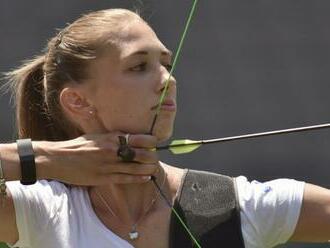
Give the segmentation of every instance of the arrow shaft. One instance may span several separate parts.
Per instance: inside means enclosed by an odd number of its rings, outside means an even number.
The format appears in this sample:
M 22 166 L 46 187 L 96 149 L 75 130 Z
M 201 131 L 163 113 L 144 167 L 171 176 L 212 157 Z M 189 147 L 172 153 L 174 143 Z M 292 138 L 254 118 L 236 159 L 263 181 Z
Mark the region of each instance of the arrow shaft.
M 278 135 L 282 134 L 295 133 L 307 131 L 323 129 L 328 128 L 330 128 L 330 123 L 329 123 L 317 125 L 302 127 L 294 128 L 279 130 L 265 132 L 242 135 L 220 138 L 216 139 L 202 140 L 202 144 L 216 143 L 230 141 L 245 139 L 249 139 L 253 138 L 269 136 Z
M 202 144 L 206 144 L 217 143 L 226 142 L 245 139 L 249 139 L 268 136 L 278 135 L 291 133 L 295 133 L 308 131 L 315 130 L 330 128 L 330 123 L 329 123 L 317 125 L 302 127 L 294 128 L 279 130 L 264 132 L 249 134 L 220 138 L 204 140 L 196 141 L 186 144 L 169 145 L 160 147 L 157 147 L 157 150 L 162 150 L 176 147 L 180 147 L 189 145 Z

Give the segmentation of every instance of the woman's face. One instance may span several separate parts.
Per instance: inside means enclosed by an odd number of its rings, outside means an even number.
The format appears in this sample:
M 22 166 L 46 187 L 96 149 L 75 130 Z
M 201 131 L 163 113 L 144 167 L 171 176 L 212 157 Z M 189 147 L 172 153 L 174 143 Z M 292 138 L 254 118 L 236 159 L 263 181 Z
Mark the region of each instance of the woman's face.
M 127 133 L 149 133 L 162 91 L 169 76 L 169 72 L 171 65 L 171 54 L 161 42 L 153 31 L 147 24 L 140 20 L 135 20 L 118 33 L 118 42 L 115 48 L 108 52 L 106 56 L 96 60 L 92 65 L 90 69 L 93 90 L 90 91 L 90 98 L 98 116 L 98 121 L 102 123 L 106 131 L 119 131 Z M 176 111 L 176 83 L 174 78 L 171 78 L 169 83 L 168 92 L 166 96 L 157 120 L 153 133 L 161 142 L 171 137 Z

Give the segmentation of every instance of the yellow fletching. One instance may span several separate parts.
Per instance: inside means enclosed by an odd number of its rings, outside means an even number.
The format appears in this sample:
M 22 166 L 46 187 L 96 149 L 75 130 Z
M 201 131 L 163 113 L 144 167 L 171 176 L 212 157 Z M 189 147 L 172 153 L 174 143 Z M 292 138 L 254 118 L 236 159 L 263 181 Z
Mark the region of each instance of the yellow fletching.
M 195 150 L 201 146 L 201 142 L 187 139 L 183 140 L 175 140 L 171 142 L 169 149 L 173 154 L 180 154 L 189 153 Z

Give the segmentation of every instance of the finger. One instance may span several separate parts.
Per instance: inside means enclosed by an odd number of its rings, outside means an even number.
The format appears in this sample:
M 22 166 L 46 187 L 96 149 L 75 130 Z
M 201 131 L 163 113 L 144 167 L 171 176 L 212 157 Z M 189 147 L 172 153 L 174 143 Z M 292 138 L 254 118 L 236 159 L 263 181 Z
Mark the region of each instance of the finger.
M 157 139 L 155 136 L 149 135 L 140 134 L 136 134 L 134 135 L 130 135 L 129 138 L 129 143 L 128 141 L 129 146 L 133 147 L 142 148 L 152 148 L 156 147 L 157 143 Z
M 140 176 L 127 174 L 123 174 L 117 173 L 118 174 L 114 174 L 104 175 L 100 180 L 101 183 L 107 184 L 111 182 L 111 183 L 122 184 L 137 184 L 149 182 L 151 180 L 151 176 Z
M 119 144 L 119 140 L 118 136 L 125 136 L 125 134 L 121 132 L 117 131 L 114 131 L 114 132 L 98 134 L 94 134 L 84 135 L 85 138 L 92 141 L 97 145 L 101 147 L 105 146 L 106 147 L 110 145 L 115 145 Z
M 77 155 L 81 154 L 81 156 L 85 155 L 86 151 L 93 153 L 93 161 L 97 161 L 101 160 L 104 164 L 121 163 L 122 162 L 122 158 L 118 155 L 118 151 L 119 147 L 112 145 L 107 146 L 109 147 L 95 148 L 90 148 L 76 151 Z M 158 153 L 155 151 L 145 149 L 137 148 L 131 148 L 134 152 L 135 153 L 133 161 L 135 162 L 149 164 L 156 164 L 159 160 Z
M 120 163 L 110 164 L 104 164 L 99 167 L 98 172 L 100 174 L 104 174 L 102 175 L 113 173 L 111 174 L 121 173 L 135 175 L 141 176 L 145 175 L 149 176 L 154 174 L 157 170 L 158 166 L 157 164 L 150 164 L 130 163 L 118 162 Z
M 159 161 L 158 154 L 156 151 L 147 150 L 145 149 L 140 149 L 136 148 L 132 150 L 136 151 L 135 152 L 135 156 L 134 161 L 136 162 L 149 164 L 153 164 L 158 162 Z

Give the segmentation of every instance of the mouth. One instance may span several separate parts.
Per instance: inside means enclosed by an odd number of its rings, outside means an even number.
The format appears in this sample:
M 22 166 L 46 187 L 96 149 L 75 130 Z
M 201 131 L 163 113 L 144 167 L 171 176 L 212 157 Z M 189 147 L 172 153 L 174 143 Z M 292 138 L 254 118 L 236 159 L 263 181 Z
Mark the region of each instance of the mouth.
M 160 108 L 162 110 L 174 112 L 172 111 L 176 111 L 176 102 L 172 99 L 165 99 L 162 104 Z M 150 109 L 152 110 L 156 110 L 158 106 L 158 104 L 154 106 Z

